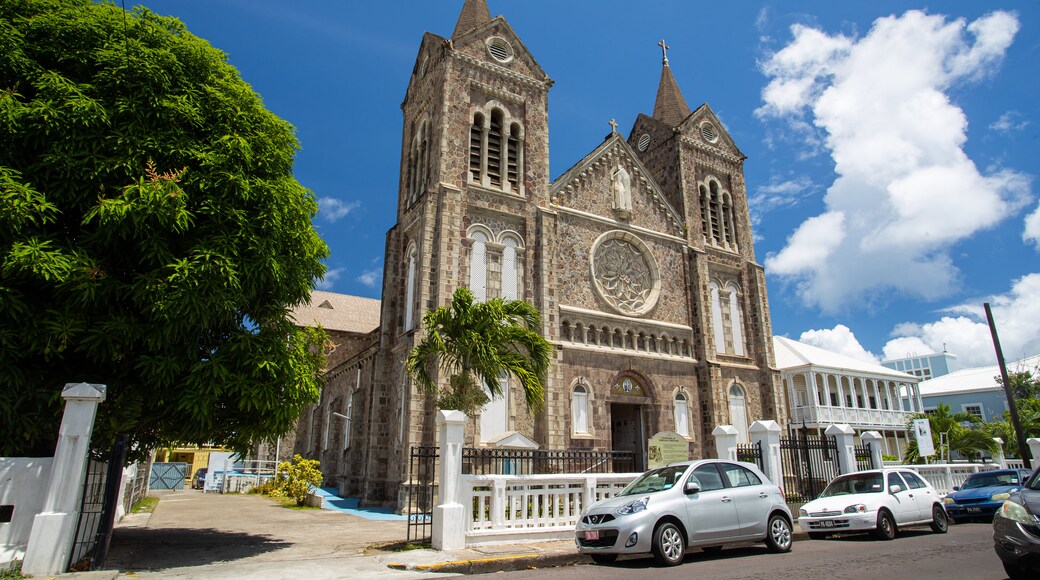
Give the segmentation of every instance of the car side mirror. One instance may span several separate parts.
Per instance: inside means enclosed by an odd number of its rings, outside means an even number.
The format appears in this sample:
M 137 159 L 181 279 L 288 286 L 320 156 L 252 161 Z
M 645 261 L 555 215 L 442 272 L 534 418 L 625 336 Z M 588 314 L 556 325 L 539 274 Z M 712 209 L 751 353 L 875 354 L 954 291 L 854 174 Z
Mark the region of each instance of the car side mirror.
M 684 493 L 688 495 L 698 493 L 701 489 L 698 483 L 694 481 L 686 481 L 684 488 Z
M 953 486 L 953 491 L 958 491 L 960 488 L 960 486 Z
M 889 487 L 889 491 L 891 494 L 895 494 L 901 491 L 901 487 L 898 485 L 892 485 Z

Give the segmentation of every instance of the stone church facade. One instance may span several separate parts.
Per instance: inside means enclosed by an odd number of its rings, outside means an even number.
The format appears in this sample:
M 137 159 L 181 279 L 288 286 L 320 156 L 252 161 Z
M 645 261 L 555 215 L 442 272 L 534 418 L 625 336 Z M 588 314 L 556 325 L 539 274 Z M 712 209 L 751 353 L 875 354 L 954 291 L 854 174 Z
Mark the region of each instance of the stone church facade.
M 530 415 L 515 380 L 503 379 L 509 395 L 492 401 L 467 427 L 467 446 L 494 446 L 517 432 L 546 449 L 632 450 L 641 468 L 648 438 L 661 431 L 677 432 L 688 440 L 691 458 L 714 454 L 710 431 L 719 424 L 734 424 L 745 438 L 747 425 L 760 418 L 786 423 L 784 399 L 775 365 L 763 268 L 755 261 L 741 153 L 707 104 L 690 110 L 664 58 L 653 115 L 639 115 L 627 139 L 614 129 L 599 146 L 553 181 L 549 173 L 548 94 L 553 83 L 503 17 L 492 18 L 484 0 L 466 0 L 451 38 L 424 34 L 402 107 L 404 120 L 397 222 L 387 233 L 380 326 L 329 371 L 321 404 L 301 421 L 311 421 L 295 445 L 300 452 L 321 459 L 328 481 L 369 504 L 401 505 L 400 483 L 407 479 L 410 446 L 435 443 L 434 406 L 406 376 L 403 359 L 420 338 L 422 312 L 448 304 L 456 287 L 468 286 L 479 299 L 498 297 L 527 300 L 543 314 L 543 335 L 556 346 L 542 414 Z

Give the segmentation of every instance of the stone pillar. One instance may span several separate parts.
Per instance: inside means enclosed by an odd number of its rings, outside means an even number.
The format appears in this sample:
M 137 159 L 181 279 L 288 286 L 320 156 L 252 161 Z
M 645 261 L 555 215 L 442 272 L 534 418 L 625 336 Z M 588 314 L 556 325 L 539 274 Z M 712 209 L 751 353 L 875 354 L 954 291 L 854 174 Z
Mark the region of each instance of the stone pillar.
M 67 383 L 61 393 L 66 403 L 52 465 L 47 494 L 40 513 L 35 516 L 21 570 L 25 575 L 41 576 L 52 576 L 66 571 L 77 525 L 83 484 L 85 479 L 89 446 L 98 404 L 105 400 L 107 386 L 98 384 Z
M 774 485 L 781 486 L 783 482 L 782 475 L 780 441 L 781 427 L 775 421 L 766 420 L 764 421 L 755 421 L 749 429 L 749 434 L 753 443 L 759 443 L 762 451 L 763 471 Z
M 719 425 L 711 432 L 715 438 L 717 458 L 732 461 L 737 461 L 737 440 L 738 434 L 736 428 L 730 425 Z
M 855 432 L 853 428 L 847 424 L 840 424 L 838 425 L 832 425 L 826 429 L 825 434 L 836 438 L 838 450 L 839 467 L 843 475 L 857 471 L 854 446 L 854 438 Z
M 436 418 L 440 451 L 440 478 L 439 487 L 441 503 L 434 508 L 432 527 L 432 547 L 436 550 L 453 550 L 465 548 L 465 508 L 459 501 L 462 471 L 462 447 L 464 440 L 464 429 L 467 418 L 465 414 L 456 410 L 440 410 Z
M 873 469 L 879 469 L 883 467 L 882 448 L 883 436 L 877 431 L 867 431 L 860 435 L 861 440 L 865 445 L 869 444 L 871 459 L 871 465 Z
M 1040 461 L 1040 438 L 1027 438 L 1027 444 L 1031 453 L 1032 462 L 1028 464 L 1025 464 L 1025 458 L 1024 453 L 1021 453 L 1023 461 L 1025 465 L 1030 465 L 1035 469 Z
M 1001 437 L 996 437 L 992 439 L 997 444 L 998 450 L 994 457 L 994 462 L 998 464 L 1002 470 L 1007 468 L 1007 464 L 1004 452 L 1004 442 Z

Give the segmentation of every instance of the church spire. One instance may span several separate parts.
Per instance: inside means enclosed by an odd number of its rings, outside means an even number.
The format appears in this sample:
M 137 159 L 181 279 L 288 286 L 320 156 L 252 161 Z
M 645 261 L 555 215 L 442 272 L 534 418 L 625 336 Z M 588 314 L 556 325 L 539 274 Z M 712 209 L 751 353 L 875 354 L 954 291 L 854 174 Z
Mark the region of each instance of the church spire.
M 465 0 L 462 10 L 456 24 L 452 37 L 453 39 L 491 20 L 490 12 L 487 6 L 486 0 Z
M 653 118 L 663 121 L 671 127 L 678 126 L 691 112 L 670 69 L 667 53 L 668 47 L 662 39 L 658 44 L 662 49 L 663 54 L 662 71 L 654 108 Z

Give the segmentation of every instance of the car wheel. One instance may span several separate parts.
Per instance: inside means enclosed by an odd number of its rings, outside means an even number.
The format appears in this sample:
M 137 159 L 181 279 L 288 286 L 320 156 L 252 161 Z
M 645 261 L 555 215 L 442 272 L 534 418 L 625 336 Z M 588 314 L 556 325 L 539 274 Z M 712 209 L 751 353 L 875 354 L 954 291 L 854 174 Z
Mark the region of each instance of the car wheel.
M 948 517 L 944 509 L 937 505 L 933 506 L 932 515 L 932 522 L 930 525 L 931 530 L 935 533 L 942 534 L 948 532 Z
M 1035 577 L 1034 575 L 1024 568 L 1018 566 L 1007 562 L 1002 562 L 1004 569 L 1010 580 L 1029 580 Z
M 722 551 L 723 546 L 705 546 L 707 547 L 702 547 L 702 551 L 712 554 L 716 554 Z
M 793 546 L 791 524 L 782 516 L 778 514 L 773 514 L 769 519 L 767 525 L 767 530 L 766 545 L 771 552 L 778 553 L 789 552 Z
M 891 514 L 887 511 L 881 510 L 878 515 L 877 524 L 875 535 L 878 539 L 885 540 L 893 540 L 896 536 L 896 527 Z
M 827 538 L 828 534 L 821 532 L 809 532 L 808 535 L 810 539 L 817 540 L 822 540 Z
M 596 564 L 609 564 L 615 562 L 619 556 L 616 554 L 592 554 L 591 556 L 593 560 Z
M 658 564 L 669 566 L 675 566 L 682 563 L 685 553 L 685 541 L 681 531 L 673 523 L 663 523 L 656 528 L 654 533 L 652 547 L 655 560 Z

